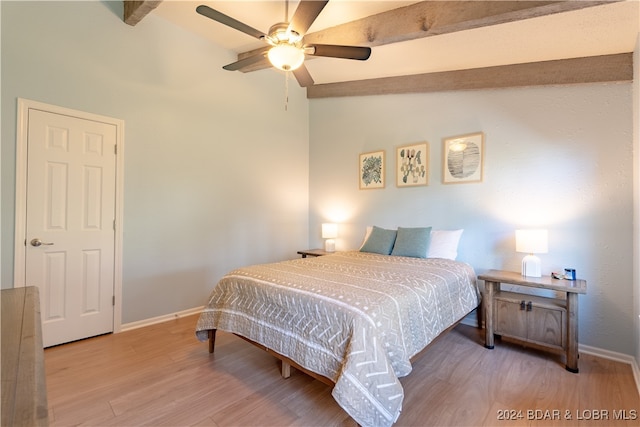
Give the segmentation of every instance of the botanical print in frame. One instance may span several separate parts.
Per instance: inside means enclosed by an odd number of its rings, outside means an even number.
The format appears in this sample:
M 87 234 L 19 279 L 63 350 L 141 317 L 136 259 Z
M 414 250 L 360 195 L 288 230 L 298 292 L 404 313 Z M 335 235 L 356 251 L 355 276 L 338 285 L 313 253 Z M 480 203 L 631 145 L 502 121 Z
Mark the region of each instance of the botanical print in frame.
M 362 153 L 359 157 L 359 189 L 373 189 L 384 188 L 385 184 L 385 151 L 375 151 L 377 152 Z
M 467 183 L 482 182 L 483 178 L 484 158 L 484 134 L 480 132 L 471 134 L 449 137 L 443 139 L 443 183 L 447 184 L 458 183 Z
M 428 185 L 429 171 L 429 155 L 427 143 L 416 144 L 396 148 L 396 183 L 397 187 L 419 186 Z

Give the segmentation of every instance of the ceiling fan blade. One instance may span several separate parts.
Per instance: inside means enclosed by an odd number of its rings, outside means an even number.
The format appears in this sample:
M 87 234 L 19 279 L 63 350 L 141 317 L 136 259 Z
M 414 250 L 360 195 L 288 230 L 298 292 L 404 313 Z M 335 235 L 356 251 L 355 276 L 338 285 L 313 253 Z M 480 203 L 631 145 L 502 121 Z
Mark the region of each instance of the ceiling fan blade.
M 366 60 L 370 57 L 371 51 L 370 47 L 351 46 L 333 45 L 315 44 L 307 47 L 314 47 L 314 52 L 310 55 L 317 56 L 330 57 L 360 60 Z
M 309 0 L 301 0 L 290 22 L 290 28 L 297 32 L 298 34 L 303 35 L 306 33 L 327 3 L 328 3 L 328 0 L 321 1 Z
M 314 81 L 305 65 L 303 63 L 299 68 L 293 70 L 293 74 L 301 87 L 306 87 L 314 85 Z
M 264 54 L 257 54 L 223 66 L 223 69 L 231 71 L 238 71 L 236 70 L 242 71 L 243 68 L 258 64 L 263 61 L 270 64 L 267 57 L 265 52 Z
M 196 12 L 204 16 L 242 32 L 258 39 L 266 37 L 264 33 L 239 21 L 209 7 L 205 5 L 200 5 L 196 8 Z

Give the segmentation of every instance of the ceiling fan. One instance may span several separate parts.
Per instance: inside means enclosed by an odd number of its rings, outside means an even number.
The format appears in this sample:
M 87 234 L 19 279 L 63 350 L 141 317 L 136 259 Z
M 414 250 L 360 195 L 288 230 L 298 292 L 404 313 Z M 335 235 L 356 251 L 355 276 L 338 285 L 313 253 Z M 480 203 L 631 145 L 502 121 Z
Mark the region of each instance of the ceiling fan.
M 304 35 L 329 1 L 301 0 L 290 22 L 288 16 L 288 0 L 285 0 L 285 21 L 272 25 L 267 34 L 253 28 L 239 21 L 205 5 L 201 5 L 196 8 L 196 12 L 206 17 L 235 29 L 265 42 L 271 46 L 268 50 L 260 51 L 248 57 L 222 67 L 231 71 L 242 70 L 262 63 L 266 65 L 270 64 L 281 70 L 294 72 L 293 73 L 301 87 L 313 86 L 314 82 L 304 63 L 305 55 L 360 60 L 367 60 L 372 52 L 370 47 L 317 44 L 304 44 Z

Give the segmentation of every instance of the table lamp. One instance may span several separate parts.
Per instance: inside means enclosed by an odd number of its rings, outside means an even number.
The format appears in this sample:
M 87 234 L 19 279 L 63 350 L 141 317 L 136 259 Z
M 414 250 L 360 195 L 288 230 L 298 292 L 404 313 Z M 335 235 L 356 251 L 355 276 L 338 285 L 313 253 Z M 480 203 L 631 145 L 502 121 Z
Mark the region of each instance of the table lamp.
M 529 229 L 525 230 L 516 230 L 516 251 L 529 254 L 522 259 L 522 276 L 535 277 L 541 277 L 541 263 L 539 258 L 535 254 L 548 252 L 548 234 L 547 230 L 539 229 Z
M 322 223 L 322 238 L 326 239 L 325 244 L 325 252 L 335 252 L 335 240 L 334 240 L 337 236 L 337 224 L 333 223 Z

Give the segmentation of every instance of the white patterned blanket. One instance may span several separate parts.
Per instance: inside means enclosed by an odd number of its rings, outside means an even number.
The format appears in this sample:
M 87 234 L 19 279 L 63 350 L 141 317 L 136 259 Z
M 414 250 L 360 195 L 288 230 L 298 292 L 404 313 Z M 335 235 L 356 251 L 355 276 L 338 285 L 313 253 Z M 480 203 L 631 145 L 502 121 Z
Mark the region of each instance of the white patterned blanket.
M 235 270 L 223 277 L 212 291 L 210 298 L 197 323 L 196 334 L 201 341 L 207 341 L 207 330 L 218 329 L 238 334 L 269 348 L 310 370 L 334 381 L 333 397 L 357 423 L 363 426 L 390 426 L 396 421 L 402 408 L 403 390 L 398 378 L 407 375 L 411 370 L 410 358 L 417 354 L 442 332 L 478 306 L 480 299 L 475 272 L 468 264 L 442 259 L 424 259 L 388 256 L 353 251 L 336 253 L 332 255 L 251 266 Z

